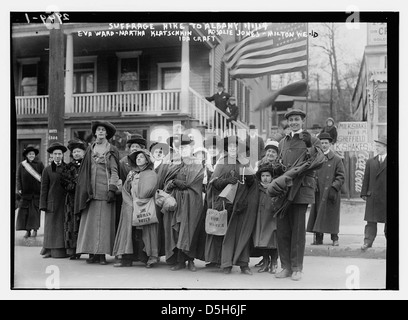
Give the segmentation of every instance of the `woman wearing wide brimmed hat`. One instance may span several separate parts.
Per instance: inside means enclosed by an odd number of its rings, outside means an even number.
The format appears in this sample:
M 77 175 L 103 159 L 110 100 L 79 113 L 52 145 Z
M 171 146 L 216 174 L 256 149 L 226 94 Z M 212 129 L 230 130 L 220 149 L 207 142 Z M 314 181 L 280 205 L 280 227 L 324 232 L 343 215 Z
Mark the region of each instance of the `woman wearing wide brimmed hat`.
M 48 153 L 52 155 L 52 161 L 50 165 L 45 168 L 42 174 L 41 183 L 40 210 L 44 211 L 45 213 L 44 240 L 42 253 L 44 258 L 66 258 L 66 253 L 64 235 L 64 228 L 65 214 L 64 201 L 67 193 L 61 184 L 61 175 L 66 165 L 63 160 L 63 156 L 67 149 L 64 145 L 58 142 L 53 142 L 47 150 Z
M 21 198 L 19 202 L 17 219 L 16 224 L 16 231 L 25 230 L 26 232 L 23 238 L 27 238 L 31 236 L 35 237 L 37 235 L 37 231 L 40 227 L 40 215 L 39 204 L 41 185 L 41 176 L 44 169 L 44 164 L 35 157 L 40 153 L 38 149 L 31 145 L 29 145 L 23 152 L 24 161 L 20 163 L 17 169 L 17 192 Z M 30 234 L 32 230 L 34 234 Z
M 246 145 L 242 140 L 235 136 L 224 138 L 224 149 L 227 153 L 218 161 L 208 187 L 207 198 L 208 207 L 217 210 L 223 210 L 224 205 L 228 212 L 228 227 L 225 236 L 207 235 L 206 248 L 206 261 L 214 265 L 219 265 L 227 275 L 231 272 L 233 265 L 240 266 L 242 273 L 249 275 L 253 274 L 249 268 L 250 252 L 249 240 L 250 241 L 256 217 L 258 194 L 258 188 L 252 171 L 249 167 L 249 161 L 244 158 L 248 149 Z M 234 186 L 238 184 L 236 194 L 234 199 L 231 203 L 220 197 L 221 192 L 230 184 Z
M 161 165 L 158 173 L 159 179 L 158 188 L 163 190 L 175 198 L 177 205 L 176 210 L 163 216 L 165 243 L 165 253 L 167 263 L 172 264 L 171 271 L 177 271 L 186 267 L 186 261 L 189 271 L 197 271 L 193 261 L 197 256 L 197 247 L 198 243 L 194 241 L 202 212 L 203 207 L 202 190 L 202 186 L 204 174 L 204 169 L 201 162 L 192 156 L 194 142 L 186 135 L 181 135 L 179 140 L 180 144 L 180 161 L 167 162 Z
M 153 214 L 157 216 L 154 198 L 157 188 L 157 175 L 153 168 L 153 163 L 150 155 L 147 150 L 139 150 L 129 155 L 136 164 L 136 169 L 130 171 L 123 185 L 122 194 L 123 200 L 120 220 L 117 233 L 113 252 L 115 256 L 121 257 L 120 262 L 113 265 L 116 267 L 130 267 L 133 261 L 140 261 L 146 263 L 147 268 L 153 267 L 159 260 L 159 223 L 154 223 L 141 226 L 133 226 L 133 219 L 134 213 L 143 210 L 149 211 L 154 210 Z
M 78 174 L 78 181 L 75 194 L 75 214 L 81 214 L 80 226 L 77 244 L 77 254 L 85 253 L 92 255 L 87 261 L 87 263 L 95 263 L 106 264 L 106 254 L 111 255 L 113 248 L 115 237 L 115 209 L 116 191 L 118 190 L 119 174 L 119 153 L 116 147 L 109 143 L 109 139 L 113 137 L 116 131 L 115 126 L 109 122 L 105 121 L 96 121 L 92 123 L 92 132 L 96 138 L 95 142 L 87 149 Z
M 76 255 L 76 249 L 80 220 L 80 215 L 75 215 L 74 210 L 75 192 L 79 169 L 81 164 L 87 147 L 86 143 L 78 139 L 73 139 L 68 142 L 68 151 L 70 149 L 72 161 L 63 168 L 61 180 L 62 185 L 67 192 L 65 200 L 65 223 L 64 228 L 65 242 L 65 246 L 67 250 L 67 254 L 69 255 L 71 260 L 80 259 L 80 254 Z
M 151 154 L 152 158 L 154 162 L 154 169 L 157 173 L 159 167 L 162 163 L 164 159 L 169 153 L 169 145 L 165 143 L 155 142 L 153 142 L 150 147 L 149 150 Z

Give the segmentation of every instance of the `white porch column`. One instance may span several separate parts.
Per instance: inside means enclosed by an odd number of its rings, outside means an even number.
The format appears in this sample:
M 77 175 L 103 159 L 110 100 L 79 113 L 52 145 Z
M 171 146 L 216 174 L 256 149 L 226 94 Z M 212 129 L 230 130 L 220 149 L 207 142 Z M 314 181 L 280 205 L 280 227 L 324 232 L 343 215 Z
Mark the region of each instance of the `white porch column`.
M 66 58 L 66 62 L 65 83 L 65 111 L 66 113 L 73 112 L 73 84 L 74 66 L 74 62 L 73 39 L 73 35 L 71 34 L 67 34 Z
M 186 114 L 190 112 L 189 103 L 189 97 L 190 75 L 190 69 L 189 46 L 189 41 L 182 41 L 182 46 L 181 69 L 181 95 L 180 100 L 181 106 L 181 113 Z M 188 32 L 189 28 L 188 24 L 184 25 L 185 29 L 184 30 Z

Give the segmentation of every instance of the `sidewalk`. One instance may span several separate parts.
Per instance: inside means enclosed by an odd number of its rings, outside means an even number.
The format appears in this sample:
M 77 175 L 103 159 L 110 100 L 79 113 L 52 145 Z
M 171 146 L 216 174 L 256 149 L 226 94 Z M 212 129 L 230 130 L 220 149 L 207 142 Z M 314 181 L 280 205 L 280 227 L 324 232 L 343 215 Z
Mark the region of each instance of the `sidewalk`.
M 364 218 L 365 202 L 359 199 L 349 201 L 342 199 L 341 208 L 340 228 L 339 239 L 339 247 L 333 247 L 329 234 L 325 234 L 324 245 L 314 246 L 310 244 L 313 242 L 313 233 L 307 233 L 306 238 L 305 256 L 312 256 L 348 257 L 377 259 L 386 259 L 386 241 L 383 230 L 384 224 L 378 224 L 378 235 L 374 243 L 373 247 L 364 252 L 360 249 L 363 243 L 364 237 L 364 231 L 365 223 Z M 23 239 L 25 231 L 15 231 L 15 246 L 25 246 L 42 247 L 44 230 L 44 215 L 41 218 L 41 227 L 36 238 Z M 308 209 L 306 220 L 307 222 L 309 215 L 309 211 Z

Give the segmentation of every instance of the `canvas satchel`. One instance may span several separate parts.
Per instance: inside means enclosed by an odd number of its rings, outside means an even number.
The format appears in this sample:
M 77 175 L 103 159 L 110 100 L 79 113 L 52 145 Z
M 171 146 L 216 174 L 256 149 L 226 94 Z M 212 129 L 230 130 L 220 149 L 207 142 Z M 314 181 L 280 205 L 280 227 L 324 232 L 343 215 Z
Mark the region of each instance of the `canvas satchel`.
M 133 213 L 132 226 L 137 226 L 137 227 L 151 224 L 158 223 L 158 218 L 157 218 L 155 202 L 154 197 L 149 199 L 133 199 Z
M 207 234 L 212 235 L 220 236 L 224 236 L 226 233 L 228 225 L 228 213 L 226 209 L 225 208 L 225 203 L 224 206 L 224 210 L 220 211 L 213 209 L 207 209 L 205 224 L 205 229 Z

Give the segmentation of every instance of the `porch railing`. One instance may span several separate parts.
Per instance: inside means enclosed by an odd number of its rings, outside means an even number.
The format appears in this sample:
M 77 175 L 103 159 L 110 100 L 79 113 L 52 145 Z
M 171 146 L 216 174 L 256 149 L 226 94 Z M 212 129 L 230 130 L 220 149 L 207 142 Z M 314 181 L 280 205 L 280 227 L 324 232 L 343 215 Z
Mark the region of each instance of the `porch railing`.
M 135 113 L 140 114 L 145 113 L 150 114 L 154 113 L 158 114 L 163 113 L 169 113 L 178 112 L 180 109 L 180 90 L 162 90 L 158 91 L 119 92 L 100 93 L 88 94 L 73 94 L 73 108 L 72 112 L 77 113 L 89 113 L 112 112 L 119 112 L 127 114 L 131 114 Z
M 191 113 L 192 117 L 199 121 L 200 125 L 206 126 L 207 129 L 212 130 L 217 134 L 223 137 L 233 135 L 237 135 L 244 139 L 246 133 L 249 132 L 249 127 L 244 124 L 240 122 L 234 121 L 228 122 L 228 117 L 225 113 L 220 110 L 213 104 L 208 101 L 202 96 L 190 87 L 190 97 Z
M 40 115 L 47 114 L 48 110 L 48 105 L 49 97 L 48 95 L 46 96 L 26 96 L 16 97 L 15 99 L 16 107 L 16 111 L 17 115 Z

